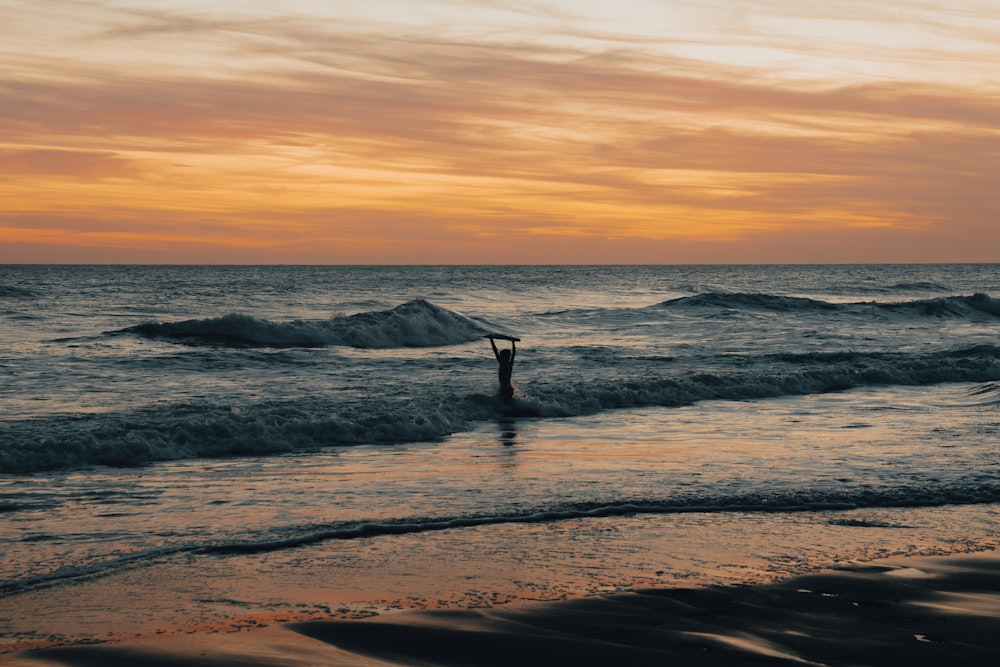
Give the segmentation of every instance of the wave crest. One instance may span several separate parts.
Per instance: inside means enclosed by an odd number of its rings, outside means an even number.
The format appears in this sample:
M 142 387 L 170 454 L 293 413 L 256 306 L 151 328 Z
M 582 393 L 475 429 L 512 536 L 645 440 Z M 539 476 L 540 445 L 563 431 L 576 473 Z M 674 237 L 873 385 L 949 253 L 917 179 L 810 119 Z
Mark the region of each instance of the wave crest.
M 898 303 L 884 303 L 874 304 L 879 308 L 886 310 L 904 313 L 913 313 L 926 316 L 947 317 L 967 317 L 971 315 L 986 314 L 1000 318 L 1000 300 L 995 299 L 984 293 L 976 293 L 971 296 L 952 296 L 933 299 L 920 300 Z
M 415 299 L 388 310 L 366 312 L 317 321 L 299 320 L 288 322 L 275 322 L 240 314 L 229 314 L 221 317 L 161 323 L 145 323 L 116 332 L 197 344 L 223 345 L 239 347 L 321 347 L 337 345 L 368 349 L 410 347 L 432 347 L 470 342 L 481 336 L 486 331 L 464 316 L 421 299 Z
M 784 354 L 762 359 L 760 366 L 695 372 L 668 369 L 666 375 L 559 383 L 544 381 L 524 384 L 510 407 L 491 395 L 455 393 L 446 383 L 405 399 L 374 395 L 362 397 L 355 403 L 338 405 L 325 397 L 307 397 L 285 402 L 269 402 L 236 407 L 221 405 L 167 405 L 126 414 L 93 415 L 42 420 L 0 421 L 0 473 L 22 473 L 93 465 L 134 466 L 160 460 L 270 454 L 332 446 L 430 441 L 464 430 L 474 423 L 504 417 L 556 418 L 587 415 L 614 409 L 659 406 L 679 406 L 707 400 L 750 400 L 821 393 L 876 385 L 922 385 L 956 382 L 988 383 L 977 401 L 987 405 L 996 400 L 1000 371 L 1000 346 L 981 345 L 926 354 L 848 352 Z
M 673 299 L 660 303 L 655 307 L 692 309 L 703 308 L 738 310 L 761 310 L 775 312 L 842 312 L 846 310 L 856 312 L 869 312 L 874 309 L 896 313 L 903 315 L 962 318 L 977 317 L 984 315 L 1000 317 L 1000 299 L 995 299 L 984 293 L 976 293 L 970 296 L 963 295 L 899 302 L 880 302 L 876 301 L 845 304 L 834 303 L 810 298 L 756 293 L 724 293 L 712 292 Z
M 694 296 L 677 298 L 657 304 L 662 307 L 705 307 L 739 309 L 760 309 L 784 312 L 789 311 L 816 310 L 838 310 L 840 306 L 828 302 L 801 297 L 784 296 L 759 293 L 721 293 L 714 292 L 698 294 Z

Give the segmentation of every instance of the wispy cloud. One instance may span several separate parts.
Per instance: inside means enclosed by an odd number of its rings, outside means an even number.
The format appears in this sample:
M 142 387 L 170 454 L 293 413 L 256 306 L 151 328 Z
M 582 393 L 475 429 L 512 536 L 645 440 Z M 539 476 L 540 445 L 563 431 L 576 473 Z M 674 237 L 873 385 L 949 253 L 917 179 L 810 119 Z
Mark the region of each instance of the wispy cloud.
M 603 33 L 584 20 L 573 22 L 561 39 L 487 35 L 474 39 L 457 31 L 436 34 L 361 20 L 295 15 L 226 17 L 156 9 L 120 9 L 111 3 L 92 8 L 95 18 L 74 43 L 89 57 L 7 51 L 0 58 L 17 64 L 0 77 L 0 169 L 5 175 L 0 196 L 15 204 L 0 214 L 0 237 L 50 244 L 55 234 L 129 248 L 141 236 L 161 245 L 176 237 L 245 249 L 266 245 L 295 254 L 325 246 L 332 255 L 346 246 L 368 249 L 365 260 L 408 261 L 489 258 L 496 252 L 513 253 L 524 239 L 581 248 L 569 239 L 648 239 L 722 244 L 774 238 L 773 234 L 887 228 L 914 238 L 947 228 L 975 249 L 1000 214 L 992 183 L 1000 169 L 1000 91 L 934 81 L 788 77 L 770 64 L 750 66 L 680 56 L 648 36 Z M 514 2 L 505 10 L 551 22 L 562 18 L 548 3 Z M 886 14 L 852 5 L 854 19 L 878 23 Z M 752 16 L 729 23 L 754 39 Z M 60 2 L 65 19 L 82 10 L 80 3 Z M 198 53 L 208 58 L 202 68 L 191 64 Z M 225 231 L 213 236 L 206 223 Z

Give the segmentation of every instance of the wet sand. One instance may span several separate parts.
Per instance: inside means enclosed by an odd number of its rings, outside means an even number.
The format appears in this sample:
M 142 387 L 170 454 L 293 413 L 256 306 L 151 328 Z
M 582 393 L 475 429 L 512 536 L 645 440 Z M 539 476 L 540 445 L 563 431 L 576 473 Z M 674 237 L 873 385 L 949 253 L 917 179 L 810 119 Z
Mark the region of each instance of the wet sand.
M 232 634 L 191 633 L 131 642 L 50 648 L 0 657 L 0 662 L 21 666 L 64 665 L 75 667 L 130 665 L 220 667 L 224 665 L 277 666 L 343 666 L 426 665 L 486 667 L 504 665 L 727 665 L 754 664 L 889 665 L 1000 665 L 1000 555 L 987 553 L 940 558 L 896 559 L 808 575 L 769 585 L 647 590 L 551 603 L 516 604 L 487 609 L 404 612 L 358 621 L 308 621 Z

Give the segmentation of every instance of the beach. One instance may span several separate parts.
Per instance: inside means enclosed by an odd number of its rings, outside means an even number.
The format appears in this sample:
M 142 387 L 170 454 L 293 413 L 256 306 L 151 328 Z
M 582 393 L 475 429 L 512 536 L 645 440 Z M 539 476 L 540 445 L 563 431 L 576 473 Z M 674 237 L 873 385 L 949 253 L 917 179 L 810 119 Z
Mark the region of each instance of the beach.
M 315 621 L 221 633 L 203 629 L 160 639 L 38 650 L 9 658 L 9 665 L 175 665 L 179 666 L 254 665 L 440 665 L 445 666 L 663 664 L 731 665 L 746 664 L 879 665 L 990 665 L 1000 654 L 1000 559 L 993 552 L 943 558 L 899 559 L 841 568 L 768 585 L 697 588 L 655 589 L 551 603 L 524 603 L 490 609 L 407 612 L 360 621 Z
M 886 655 L 974 664 L 989 652 L 996 588 L 991 553 L 1000 548 L 1000 357 L 996 266 L 489 267 L 0 267 L 0 340 L 5 381 L 0 397 L 0 664 L 109 664 L 552 664 L 554 653 L 585 664 L 709 661 L 808 661 L 824 664 L 877 664 Z M 498 364 L 485 335 L 507 333 L 518 338 L 512 398 L 498 394 Z

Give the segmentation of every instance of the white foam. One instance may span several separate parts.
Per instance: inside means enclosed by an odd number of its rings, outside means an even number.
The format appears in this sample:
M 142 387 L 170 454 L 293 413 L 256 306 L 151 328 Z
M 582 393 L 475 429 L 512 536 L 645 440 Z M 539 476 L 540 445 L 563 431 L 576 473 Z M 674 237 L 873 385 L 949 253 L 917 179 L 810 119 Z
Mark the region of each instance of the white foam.
M 220 317 L 172 322 L 142 324 L 116 333 L 133 333 L 155 338 L 175 339 L 194 344 L 218 344 L 240 346 L 292 347 L 315 347 L 337 345 L 368 349 L 406 347 L 431 347 L 469 342 L 481 336 L 485 331 L 468 318 L 422 299 L 415 299 L 389 310 L 367 312 L 321 320 L 299 320 L 279 323 L 242 314 L 230 314 Z

